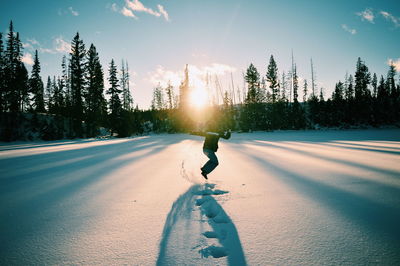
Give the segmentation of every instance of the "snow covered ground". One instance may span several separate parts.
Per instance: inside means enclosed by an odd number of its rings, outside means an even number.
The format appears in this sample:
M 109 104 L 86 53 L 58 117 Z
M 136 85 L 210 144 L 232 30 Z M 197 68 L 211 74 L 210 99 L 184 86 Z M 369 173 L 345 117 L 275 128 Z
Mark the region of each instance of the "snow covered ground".
M 206 158 L 201 152 L 202 137 L 181 134 L 107 140 L 86 140 L 30 143 L 2 143 L 0 147 L 0 265 L 19 264 L 150 265 L 290 265 L 365 264 L 400 265 L 400 129 L 381 130 L 321 131 L 236 134 L 229 140 L 221 140 L 218 155 L 220 163 L 207 184 L 200 178 L 198 170 Z

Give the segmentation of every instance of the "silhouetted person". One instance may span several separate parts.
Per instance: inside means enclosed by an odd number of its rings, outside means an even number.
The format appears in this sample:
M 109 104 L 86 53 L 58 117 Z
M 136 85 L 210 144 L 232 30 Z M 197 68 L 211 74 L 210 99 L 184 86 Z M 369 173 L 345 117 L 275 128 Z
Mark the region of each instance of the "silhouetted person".
M 218 144 L 219 138 L 229 139 L 231 136 L 231 132 L 230 130 L 223 132 L 194 132 L 193 134 L 206 137 L 203 146 L 203 152 L 209 159 L 201 168 L 201 175 L 206 179 L 208 179 L 207 175 L 213 171 L 218 165 L 219 164 L 218 159 L 215 153 L 218 149 Z

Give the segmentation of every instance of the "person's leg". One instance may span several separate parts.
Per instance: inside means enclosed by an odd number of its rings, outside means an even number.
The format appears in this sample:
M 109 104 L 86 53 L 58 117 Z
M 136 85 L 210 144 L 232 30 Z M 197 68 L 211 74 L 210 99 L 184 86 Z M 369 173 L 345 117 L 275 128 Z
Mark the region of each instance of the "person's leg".
M 201 169 L 204 173 L 208 174 L 214 170 L 218 165 L 219 163 L 217 158 L 214 152 L 210 150 L 204 149 L 203 148 L 203 152 L 209 159 L 204 165 Z

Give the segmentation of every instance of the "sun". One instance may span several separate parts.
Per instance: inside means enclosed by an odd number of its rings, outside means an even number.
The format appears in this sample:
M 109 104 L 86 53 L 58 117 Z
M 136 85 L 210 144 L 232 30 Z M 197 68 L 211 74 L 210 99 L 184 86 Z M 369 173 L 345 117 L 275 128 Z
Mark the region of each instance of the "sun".
M 202 88 L 194 88 L 190 93 L 189 102 L 190 100 L 190 105 L 198 109 L 200 109 L 204 107 L 208 104 L 208 94 L 206 90 Z

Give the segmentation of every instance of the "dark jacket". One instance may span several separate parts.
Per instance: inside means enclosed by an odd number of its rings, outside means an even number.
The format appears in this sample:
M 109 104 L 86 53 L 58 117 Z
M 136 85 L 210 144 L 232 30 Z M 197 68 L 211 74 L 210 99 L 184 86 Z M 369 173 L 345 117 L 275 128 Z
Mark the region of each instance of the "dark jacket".
M 207 149 L 216 152 L 218 149 L 218 142 L 220 137 L 221 137 L 225 139 L 229 139 L 231 137 L 231 133 L 232 132 L 228 131 L 223 133 L 209 132 L 195 132 L 192 134 L 203 136 L 205 136 L 205 140 L 203 145 L 203 149 Z

